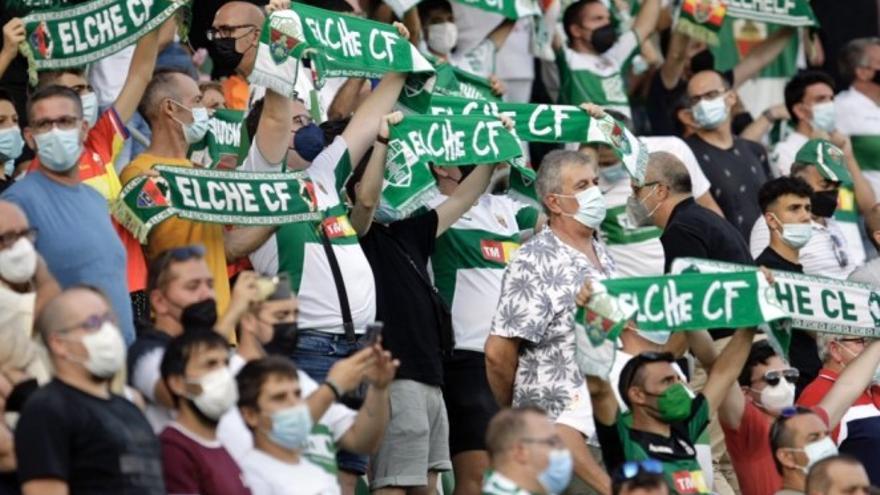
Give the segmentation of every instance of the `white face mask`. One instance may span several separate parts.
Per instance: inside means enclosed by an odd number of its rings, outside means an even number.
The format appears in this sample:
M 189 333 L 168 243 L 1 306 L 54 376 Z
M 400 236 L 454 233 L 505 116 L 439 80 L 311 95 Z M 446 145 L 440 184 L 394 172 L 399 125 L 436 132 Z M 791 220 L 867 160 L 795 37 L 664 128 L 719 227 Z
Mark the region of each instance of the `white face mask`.
M 432 52 L 443 55 L 448 55 L 456 45 L 458 35 L 457 26 L 451 22 L 443 22 L 429 25 L 427 29 L 427 45 Z
M 807 465 L 800 467 L 806 475 L 812 466 L 822 460 L 832 456 L 838 455 L 838 450 L 836 445 L 829 434 L 820 440 L 805 445 L 803 449 L 799 449 L 808 457 Z
M 692 114 L 698 126 L 702 129 L 714 129 L 720 126 L 728 117 L 728 111 L 725 99 L 725 95 L 721 95 L 713 99 L 703 99 L 691 108 Z
M 222 415 L 233 406 L 238 399 L 238 389 L 234 378 L 229 368 L 224 366 L 207 373 L 198 380 L 193 382 L 199 384 L 202 390 L 201 394 L 190 398 L 201 413 L 213 420 L 219 420 Z
M 765 410 L 777 412 L 793 405 L 795 394 L 795 387 L 784 378 L 780 378 L 780 381 L 774 386 L 767 385 L 760 391 L 760 406 Z
M 8 282 L 15 284 L 25 283 L 33 278 L 36 269 L 38 256 L 31 241 L 24 237 L 20 237 L 13 245 L 6 249 L 0 251 L 0 277 Z
M 88 352 L 88 358 L 83 364 L 89 372 L 97 378 L 108 379 L 121 369 L 125 362 L 126 354 L 126 347 L 119 328 L 109 321 L 105 321 L 98 331 L 89 334 L 82 338 L 81 342 Z
M 578 204 L 578 211 L 573 214 L 564 213 L 564 215 L 573 217 L 577 221 L 583 225 L 591 229 L 597 229 L 605 218 L 607 207 L 599 187 L 593 186 L 572 195 L 568 195 L 556 194 L 560 197 L 572 197 L 576 199 Z
M 812 225 L 810 222 L 806 223 L 782 223 L 774 214 L 773 216 L 775 220 L 782 225 L 781 237 L 785 244 L 794 249 L 800 249 L 808 243 L 812 235 Z
M 82 96 L 81 99 L 83 115 L 83 119 L 88 123 L 89 128 L 92 128 L 96 123 L 98 116 L 98 102 L 96 94 L 93 91 Z
M 829 133 L 835 130 L 836 124 L 836 119 L 834 103 L 831 101 L 824 102 L 813 105 L 812 110 L 812 114 L 811 125 L 818 129 Z

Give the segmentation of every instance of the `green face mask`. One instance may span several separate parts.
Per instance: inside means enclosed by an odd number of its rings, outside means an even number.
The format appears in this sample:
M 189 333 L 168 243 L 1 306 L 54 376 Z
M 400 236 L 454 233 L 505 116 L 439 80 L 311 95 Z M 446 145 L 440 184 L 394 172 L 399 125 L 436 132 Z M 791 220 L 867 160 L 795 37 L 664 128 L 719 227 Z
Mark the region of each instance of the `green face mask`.
M 682 383 L 677 383 L 667 388 L 663 393 L 658 395 L 657 408 L 659 412 L 661 420 L 668 423 L 678 422 L 684 420 L 690 415 L 692 406 L 693 399 L 687 387 Z

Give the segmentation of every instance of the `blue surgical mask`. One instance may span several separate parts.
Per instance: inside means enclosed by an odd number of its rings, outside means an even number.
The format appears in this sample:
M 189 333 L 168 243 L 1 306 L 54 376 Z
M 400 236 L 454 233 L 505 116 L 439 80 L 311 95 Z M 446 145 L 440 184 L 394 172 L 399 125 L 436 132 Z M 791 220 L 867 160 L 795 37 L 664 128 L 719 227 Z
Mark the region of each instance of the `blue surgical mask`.
M 308 436 L 311 431 L 313 424 L 312 419 L 307 404 L 303 403 L 302 404 L 278 411 L 272 414 L 272 427 L 268 435 L 272 441 L 285 448 L 293 450 L 306 448 Z
M 95 92 L 91 92 L 81 96 L 82 109 L 83 113 L 83 118 L 88 124 L 89 128 L 94 126 L 98 117 L 98 101 Z
M 193 120 L 192 123 L 184 123 L 172 117 L 177 122 L 182 126 L 185 140 L 189 144 L 193 144 L 202 140 L 206 134 L 209 128 L 210 115 L 205 107 L 197 107 L 189 108 L 173 100 L 170 100 L 175 104 L 181 107 L 186 108 L 191 112 Z
M 574 195 L 557 195 L 563 197 L 573 197 L 577 200 L 578 206 L 578 211 L 573 214 L 567 214 L 583 225 L 591 229 L 597 229 L 605 218 L 607 206 L 599 188 L 594 186 L 581 191 Z
M 836 119 L 834 103 L 831 101 L 824 102 L 813 105 L 812 110 L 812 114 L 811 125 L 817 129 L 831 133 L 836 128 L 835 121 Z
M 812 235 L 812 227 L 811 223 L 794 223 L 790 224 L 783 224 L 782 235 L 782 240 L 789 246 L 794 249 L 799 249 L 805 246 L 809 241 Z
M 548 493 L 553 494 L 561 494 L 568 486 L 571 479 L 573 467 L 573 462 L 571 454 L 567 449 L 554 449 L 549 454 L 548 465 L 546 469 L 539 474 L 538 480 Z
M 77 164 L 82 153 L 83 145 L 81 140 L 79 127 L 65 130 L 54 128 L 44 133 L 34 135 L 38 156 L 41 164 L 49 170 L 60 173 L 67 172 Z
M 724 94 L 712 99 L 704 99 L 700 101 L 690 109 L 698 126 L 702 129 L 712 130 L 718 127 L 728 118 L 728 111 Z
M 293 140 L 293 149 L 306 161 L 311 162 L 324 150 L 324 134 L 320 127 L 310 122 L 309 124 L 299 129 L 295 134 Z
M 19 127 L 15 126 L 0 130 L 0 161 L 4 161 L 4 171 L 6 176 L 11 176 L 14 170 L 15 163 L 15 159 L 19 157 L 23 149 L 24 143 Z
M 601 167 L 599 169 L 599 177 L 605 182 L 609 184 L 615 184 L 629 178 L 629 175 L 622 162 L 614 165 Z

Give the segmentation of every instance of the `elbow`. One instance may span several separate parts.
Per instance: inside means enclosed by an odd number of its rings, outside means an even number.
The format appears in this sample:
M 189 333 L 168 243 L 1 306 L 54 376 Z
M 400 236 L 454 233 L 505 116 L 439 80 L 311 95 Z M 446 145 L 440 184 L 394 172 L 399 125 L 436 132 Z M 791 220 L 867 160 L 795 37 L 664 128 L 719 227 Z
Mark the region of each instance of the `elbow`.
M 503 350 L 500 342 L 501 338 L 494 336 L 489 336 L 486 342 L 484 350 L 485 352 L 485 364 L 488 375 L 497 375 L 504 369 L 510 367 L 510 358 L 507 353 Z

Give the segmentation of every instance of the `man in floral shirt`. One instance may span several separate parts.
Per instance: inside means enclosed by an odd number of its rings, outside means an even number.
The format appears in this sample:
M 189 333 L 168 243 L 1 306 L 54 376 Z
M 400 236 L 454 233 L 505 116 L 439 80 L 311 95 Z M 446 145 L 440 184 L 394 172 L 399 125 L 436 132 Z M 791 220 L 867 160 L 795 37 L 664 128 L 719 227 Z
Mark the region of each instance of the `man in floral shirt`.
M 546 410 L 557 426 L 558 432 L 575 459 L 575 475 L 600 492 L 610 491 L 610 479 L 590 455 L 585 442 L 595 431 L 589 397 L 584 378 L 575 361 L 575 295 L 587 279 L 600 280 L 614 276 L 614 264 L 595 232 L 605 217 L 605 203 L 598 186 L 597 155 L 591 151 L 587 154 L 561 150 L 548 153 L 539 169 L 536 186 L 550 225 L 525 244 L 508 266 L 504 275 L 501 294 L 490 334 L 485 347 L 488 379 L 494 395 L 501 406 L 537 405 Z

